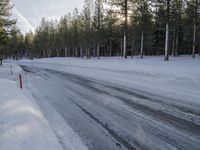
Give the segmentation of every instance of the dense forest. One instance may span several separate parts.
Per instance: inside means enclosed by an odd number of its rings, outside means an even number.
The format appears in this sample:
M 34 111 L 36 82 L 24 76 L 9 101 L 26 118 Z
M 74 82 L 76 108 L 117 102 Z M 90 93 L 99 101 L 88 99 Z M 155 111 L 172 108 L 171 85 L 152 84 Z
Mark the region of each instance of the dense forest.
M 200 26 L 199 22 L 200 4 L 199 0 L 85 0 L 83 9 L 80 12 L 76 7 L 73 12 L 65 15 L 58 20 L 48 20 L 43 18 L 40 25 L 35 31 L 34 33 L 30 32 L 24 35 L 20 33 L 15 24 L 15 21 L 9 20 L 10 12 L 12 8 L 9 4 L 9 0 L 1 0 L 0 5 L 0 53 L 3 57 L 8 58 L 19 59 L 25 57 L 29 59 L 35 58 L 58 57 L 77 57 L 88 58 L 95 57 L 99 58 L 103 56 L 121 56 L 126 58 L 130 55 L 133 59 L 135 55 L 140 55 L 142 59 L 146 55 L 165 55 L 165 60 L 169 60 L 169 56 L 190 55 L 195 58 L 195 54 L 200 54 Z

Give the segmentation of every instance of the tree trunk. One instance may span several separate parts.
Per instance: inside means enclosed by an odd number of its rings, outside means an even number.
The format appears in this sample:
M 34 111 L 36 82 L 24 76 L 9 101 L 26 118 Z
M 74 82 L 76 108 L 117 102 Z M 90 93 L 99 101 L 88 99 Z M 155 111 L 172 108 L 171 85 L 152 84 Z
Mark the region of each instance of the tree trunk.
M 112 40 L 110 40 L 109 49 L 110 53 L 110 57 L 112 57 Z
M 120 53 L 121 57 L 123 57 L 123 39 L 121 39 L 121 53 L 120 51 L 121 55 Z
M 88 57 L 90 60 L 91 56 L 91 48 L 89 48 L 88 51 Z
M 143 57 L 143 52 L 144 40 L 144 32 L 142 30 L 141 41 L 141 52 L 140 50 L 141 60 Z
M 86 57 L 86 59 L 88 59 L 88 55 L 89 57 L 88 52 L 88 48 L 86 48 L 86 53 L 85 51 L 86 55 L 85 53 Z
M 65 57 L 68 57 L 68 49 L 69 48 L 65 47 Z
M 76 52 L 76 58 L 78 58 L 78 50 L 77 46 L 75 50 Z
M 168 61 L 169 59 L 169 25 L 167 22 L 166 27 L 166 33 L 165 46 L 165 61 Z
M 175 54 L 175 47 L 176 35 L 176 30 L 174 28 L 173 35 L 173 47 L 171 55 L 174 56 Z
M 193 49 L 192 54 L 193 58 L 195 58 L 196 46 L 196 30 L 197 26 L 198 12 L 198 0 L 196 0 L 195 3 L 195 14 L 194 27 L 193 40 Z
M 192 57 L 195 58 L 195 54 L 196 44 L 196 24 L 194 24 L 194 28 L 193 39 L 193 46 Z
M 100 4 L 100 0 L 98 0 L 98 33 L 97 37 L 98 35 L 97 40 L 98 40 L 97 43 L 97 56 L 99 60 L 100 58 L 100 12 L 101 14 L 100 10 L 101 12 L 100 7 L 101 7 Z
M 56 56 L 59 57 L 59 50 L 60 49 L 56 48 Z
M 147 54 L 149 57 L 150 53 L 150 44 L 148 39 L 147 44 Z
M 133 59 L 134 53 L 134 41 L 133 39 L 132 43 L 131 56 L 132 60 Z
M 127 54 L 126 50 L 127 52 L 127 40 L 126 33 L 124 33 L 124 43 L 123 47 L 124 45 L 123 50 L 123 55 L 126 59 L 127 57 L 126 52 Z
M 98 40 L 97 45 L 97 56 L 99 60 L 100 58 L 100 44 Z
M 46 50 L 43 50 L 43 58 L 46 58 L 47 56 L 47 54 Z M 27 57 L 28 59 L 28 55 L 27 53 Z
M 51 48 L 50 48 L 47 53 L 47 57 L 51 57 L 52 56 L 52 52 Z M 30 53 L 29 56 L 31 55 Z
M 92 56 L 94 57 L 98 57 L 97 54 L 96 43 L 94 43 L 93 48 L 93 52 Z
M 128 0 L 125 0 L 125 15 L 124 30 L 124 54 L 123 54 L 126 59 L 127 57 L 127 46 L 128 44 L 127 43 L 128 39 L 127 41 L 128 35 Z
M 167 0 L 167 19 L 166 28 L 166 32 L 165 47 L 165 61 L 169 61 L 169 20 L 170 6 L 170 0 Z
M 0 60 L 0 66 L 2 66 L 3 59 L 1 57 Z
M 83 48 L 81 43 L 80 52 L 80 54 L 83 59 L 84 57 L 83 52 Z
M 178 51 L 179 47 L 179 32 L 177 28 L 176 41 L 175 54 L 175 56 L 178 56 L 179 55 L 179 51 L 178 53 L 179 49 Z
M 198 48 L 198 53 L 200 57 L 200 45 Z M 198 42 L 198 46 L 200 42 L 199 43 L 200 39 L 199 38 Z

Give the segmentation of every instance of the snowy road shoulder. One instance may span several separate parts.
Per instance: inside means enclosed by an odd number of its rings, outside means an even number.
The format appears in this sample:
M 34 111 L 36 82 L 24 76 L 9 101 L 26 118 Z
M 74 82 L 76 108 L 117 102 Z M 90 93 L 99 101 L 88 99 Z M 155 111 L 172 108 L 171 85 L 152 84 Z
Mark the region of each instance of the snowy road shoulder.
M 61 150 L 62 148 L 58 141 L 56 137 L 50 128 L 48 123 L 41 113 L 24 94 L 22 90 L 20 90 L 16 83 L 13 79 L 16 74 L 12 76 L 10 74 L 10 64 L 6 64 L 0 68 L 0 93 L 1 91 L 0 100 L 0 150 L 40 150 Z M 20 68 L 13 64 L 13 68 L 14 73 L 18 73 L 22 71 Z

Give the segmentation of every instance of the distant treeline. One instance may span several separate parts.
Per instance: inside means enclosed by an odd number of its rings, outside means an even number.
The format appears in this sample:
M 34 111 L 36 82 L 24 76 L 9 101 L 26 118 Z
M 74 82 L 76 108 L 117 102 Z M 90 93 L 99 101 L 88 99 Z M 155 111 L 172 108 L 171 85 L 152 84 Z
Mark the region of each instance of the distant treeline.
M 141 59 L 145 55 L 165 55 L 165 60 L 168 60 L 169 55 L 175 56 L 184 55 L 190 55 L 194 57 L 198 52 L 200 55 L 200 26 L 199 22 L 200 4 L 199 0 L 85 0 L 83 9 L 80 13 L 75 7 L 73 14 L 69 13 L 61 18 L 60 20 L 48 20 L 43 18 L 40 26 L 36 29 L 35 33 L 30 32 L 25 35 L 20 34 L 15 26 L 12 31 L 8 36 L 6 44 L 3 46 L 1 43 L 1 52 L 3 56 L 18 59 L 25 57 L 30 58 L 61 57 L 87 57 L 116 56 L 122 56 L 126 58 L 128 56 L 141 55 Z

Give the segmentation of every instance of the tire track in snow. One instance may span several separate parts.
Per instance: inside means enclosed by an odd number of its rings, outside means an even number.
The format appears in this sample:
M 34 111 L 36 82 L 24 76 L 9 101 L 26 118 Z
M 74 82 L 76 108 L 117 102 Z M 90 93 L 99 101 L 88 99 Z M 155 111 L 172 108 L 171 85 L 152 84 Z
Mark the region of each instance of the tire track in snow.
M 113 130 L 111 128 L 110 129 L 108 124 L 106 124 L 102 123 L 102 122 L 88 111 L 85 109 L 80 105 L 73 100 L 72 99 L 70 100 L 74 102 L 73 103 L 77 105 L 81 110 L 91 118 L 98 123 L 106 130 L 111 134 L 109 135 L 111 135 L 124 146 L 129 150 L 138 150 L 140 146 L 141 147 L 142 147 L 138 142 L 137 145 L 138 145 L 137 148 L 131 144 L 126 140 L 123 138 Z M 116 144 L 120 146 L 119 142 L 118 144 L 117 142 Z M 145 150 L 144 146 L 142 149 Z
M 105 88 L 96 88 L 98 87 L 91 85 L 94 84 L 94 81 L 87 79 L 85 79 L 77 75 L 74 75 L 66 73 L 61 73 L 57 71 L 49 70 L 47 71 L 51 71 L 49 72 L 59 75 L 61 75 L 67 79 L 67 80 L 80 85 L 80 84 L 84 87 L 97 93 L 102 94 L 106 94 L 117 98 L 122 100 L 124 102 L 130 106 L 143 112 L 154 117 L 154 118 L 162 120 L 172 125 L 178 129 L 180 129 L 183 131 L 188 131 L 188 132 L 198 136 L 200 136 L 200 126 L 194 123 L 187 120 L 185 120 L 164 112 L 162 111 L 156 110 L 147 106 L 137 103 L 136 103 L 130 99 L 119 96 L 114 95 L 104 90 L 101 90 Z M 111 88 L 113 91 L 113 89 L 118 91 L 120 90 L 129 94 L 130 94 L 130 92 L 123 89 L 123 90 L 117 87 L 114 87 L 114 88 L 109 85 L 107 87 Z M 133 96 L 139 96 L 134 94 Z M 141 96 L 143 98 L 147 98 L 142 96 Z M 106 86 L 105 84 L 102 85 Z
M 102 90 L 100 90 L 104 88 L 99 89 L 93 86 L 90 86 L 87 84 L 92 83 L 94 82 L 90 80 L 85 79 L 87 80 L 85 82 L 81 80 L 81 82 L 79 82 L 80 80 L 78 79 L 74 79 L 76 80 L 69 78 L 71 79 L 67 79 L 68 81 L 76 84 L 79 85 L 81 84 L 83 88 L 90 89 L 88 90 L 93 91 L 99 94 L 106 94 L 117 98 L 121 100 L 123 100 L 123 102 L 125 102 L 130 106 L 136 109 L 141 111 L 142 109 L 142 112 L 145 111 L 145 113 L 149 115 L 149 114 L 153 115 L 154 118 L 159 121 L 157 118 L 159 118 L 159 119 L 163 117 L 164 118 L 164 119 L 167 123 L 169 118 L 170 120 L 171 118 L 171 116 L 169 114 L 170 118 L 168 116 L 168 119 L 165 118 L 166 116 L 166 114 L 164 114 L 164 116 L 162 116 L 162 112 L 160 116 L 159 111 L 153 110 L 153 111 L 148 107 L 146 107 L 142 105 L 138 105 L 137 103 L 133 104 L 130 100 L 131 99 L 126 99 L 122 97 L 118 96 L 114 96 L 109 93 Z M 170 140 L 170 138 L 164 135 L 158 134 L 160 133 L 155 133 L 151 132 L 151 129 L 148 129 L 148 126 L 146 132 L 150 132 L 149 133 L 158 137 L 164 141 L 168 142 L 169 143 L 178 149 L 182 150 L 183 149 L 184 149 L 180 144 L 175 141 Z M 59 77 L 60 73 L 59 72 L 55 73 L 55 72 L 51 70 L 51 74 L 53 74 L 57 77 Z M 76 94 L 78 94 L 82 97 L 85 97 L 85 99 L 89 99 L 90 98 L 86 96 L 79 93 Z M 140 145 L 141 149 L 147 149 L 139 144 L 136 145 Z M 74 91 L 74 92 L 78 92 L 72 89 L 69 87 L 68 87 L 69 89 Z M 87 115 L 89 113 L 91 117 L 92 114 L 87 111 Z M 50 79 L 53 76 L 49 76 Z M 177 118 L 174 118 L 174 122 L 176 119 Z M 65 78 L 67 77 L 65 76 L 64 76 Z M 184 122 L 185 124 L 185 119 Z M 62 75 L 63 77 L 63 74 Z M 82 108 L 83 110 L 83 107 Z
M 199 135 L 200 129 L 199 131 L 199 126 L 192 122 L 187 122 L 189 121 L 174 116 L 161 111 L 156 110 L 151 108 L 134 102 L 127 98 L 122 97 L 124 96 L 114 95 L 103 88 L 104 87 L 110 88 L 110 89 L 123 92 L 131 95 L 130 91 L 122 88 L 120 88 L 103 83 L 98 83 L 93 80 L 89 78 L 82 77 L 78 75 L 70 74 L 62 72 L 55 71 L 47 69 L 44 69 L 47 71 L 57 76 L 61 76 L 61 77 L 66 79 L 66 80 L 78 85 L 82 86 L 82 87 L 97 93 L 102 94 L 106 94 L 117 98 L 121 100 L 127 104 L 128 105 L 142 112 L 152 116 L 159 120 L 159 119 L 171 124 L 177 128 L 186 131 L 193 133 L 191 134 Z M 114 135 L 112 132 L 113 130 L 108 128 L 109 126 L 103 123 L 96 117 L 82 106 L 78 104 L 79 108 L 89 116 L 103 127 L 106 129 L 108 127 L 107 131 L 118 140 L 117 141 L 124 143 L 123 145 L 127 147 L 132 148 L 127 143 L 123 141 L 124 139 L 119 137 L 119 135 L 114 132 Z M 176 145 L 176 148 L 180 149 L 184 149 L 182 148 L 177 148 L 180 146 Z M 102 85 L 102 87 L 101 88 L 95 85 Z M 40 74 L 43 74 L 43 70 L 42 73 Z M 45 78 L 48 79 L 48 77 Z M 137 93 L 136 96 L 137 98 Z M 190 129 L 193 128 L 195 129 Z

